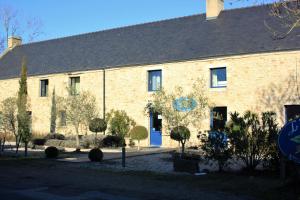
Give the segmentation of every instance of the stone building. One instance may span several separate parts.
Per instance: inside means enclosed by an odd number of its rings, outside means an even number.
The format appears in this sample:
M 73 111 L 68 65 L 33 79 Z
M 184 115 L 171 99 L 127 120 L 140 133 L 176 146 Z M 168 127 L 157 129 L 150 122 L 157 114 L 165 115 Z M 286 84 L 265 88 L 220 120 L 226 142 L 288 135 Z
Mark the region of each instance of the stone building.
M 211 113 L 219 113 L 226 120 L 231 112 L 237 111 L 241 113 L 249 109 L 257 112 L 271 110 L 277 112 L 279 121 L 282 125 L 290 117 L 299 113 L 300 109 L 298 98 L 298 79 L 300 60 L 300 31 L 296 29 L 283 39 L 274 39 L 265 23 L 276 25 L 275 18 L 269 15 L 270 9 L 267 5 L 229 10 L 223 10 L 223 0 L 207 0 L 207 9 L 206 14 L 202 14 L 125 27 L 27 44 L 22 44 L 21 39 L 16 37 L 9 38 L 7 49 L 0 58 L 0 101 L 8 97 L 15 96 L 17 91 L 22 58 L 26 57 L 28 69 L 28 86 L 32 116 L 32 128 L 34 132 L 49 133 L 50 119 L 51 92 L 55 86 L 57 96 L 67 96 L 66 86 L 72 85 L 79 90 L 90 91 L 96 98 L 98 109 L 102 115 L 111 109 L 124 110 L 139 124 L 148 128 L 150 136 L 147 140 L 143 141 L 143 145 L 172 146 L 178 144 L 169 139 L 169 135 L 160 129 L 162 120 L 159 114 L 146 115 L 144 109 L 150 99 L 153 92 L 162 86 L 168 91 L 172 91 L 176 85 L 180 85 L 186 90 L 190 90 L 194 81 L 200 77 L 205 78 L 208 97 L 214 106 L 207 111 L 207 117 L 201 122 L 204 130 L 208 130 L 214 123 Z M 65 114 L 62 109 L 58 114 L 58 132 L 67 134 L 72 131 L 65 122 Z M 193 131 L 190 142 L 197 143 L 197 131 Z

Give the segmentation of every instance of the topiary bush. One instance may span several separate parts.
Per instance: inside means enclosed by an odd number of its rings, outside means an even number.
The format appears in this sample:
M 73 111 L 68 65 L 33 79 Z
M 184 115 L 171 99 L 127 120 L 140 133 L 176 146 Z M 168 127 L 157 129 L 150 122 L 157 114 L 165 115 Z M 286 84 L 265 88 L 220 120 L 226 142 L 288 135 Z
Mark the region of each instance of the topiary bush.
M 95 133 L 96 135 L 97 138 L 97 133 L 100 132 L 104 132 L 107 128 L 107 124 L 105 120 L 100 118 L 95 118 L 91 120 L 89 124 L 89 129 L 90 131 Z
M 102 142 L 101 146 L 104 147 L 121 147 L 125 145 L 125 141 L 122 137 L 118 136 L 109 136 L 105 137 L 102 141 Z
M 45 138 L 47 140 L 53 139 L 60 140 L 65 140 L 65 136 L 62 134 L 57 133 L 51 134 L 52 133 L 48 134 Z
M 139 141 L 138 142 L 138 150 L 140 150 L 140 140 L 146 139 L 148 136 L 148 132 L 147 128 L 146 128 L 143 126 L 135 126 L 132 130 L 131 128 L 130 135 L 131 139 Z
M 179 126 L 174 128 L 173 128 L 170 135 L 171 139 L 175 140 L 181 143 L 181 148 L 182 146 L 181 153 L 184 154 L 185 149 L 185 145 L 186 141 L 190 138 L 190 132 L 188 128 L 183 126 Z
M 56 147 L 52 146 L 48 147 L 47 147 L 45 151 L 46 158 L 57 158 L 59 153 L 58 149 Z
M 95 162 L 101 162 L 103 159 L 103 153 L 99 148 L 95 148 L 93 149 L 89 152 L 88 156 L 90 160 L 90 161 Z

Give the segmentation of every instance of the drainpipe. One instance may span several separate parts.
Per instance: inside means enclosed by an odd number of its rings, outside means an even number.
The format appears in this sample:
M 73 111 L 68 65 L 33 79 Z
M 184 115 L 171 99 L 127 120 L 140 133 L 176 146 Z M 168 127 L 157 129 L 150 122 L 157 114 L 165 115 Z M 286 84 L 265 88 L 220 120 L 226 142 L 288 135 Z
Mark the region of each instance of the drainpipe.
M 106 91 L 106 86 L 105 82 L 106 84 L 105 72 L 105 68 L 103 68 L 103 118 L 105 121 L 106 107 L 106 97 L 105 99 Z M 104 130 L 104 134 L 105 136 L 105 132 Z

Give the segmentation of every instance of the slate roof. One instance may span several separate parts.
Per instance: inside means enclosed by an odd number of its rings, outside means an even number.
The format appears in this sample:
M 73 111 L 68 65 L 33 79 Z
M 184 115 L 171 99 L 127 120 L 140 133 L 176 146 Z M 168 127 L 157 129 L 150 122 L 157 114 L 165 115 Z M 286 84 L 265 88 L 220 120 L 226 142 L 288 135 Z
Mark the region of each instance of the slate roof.
M 209 58 L 212 57 L 254 53 L 300 49 L 300 32 L 298 29 L 294 31 L 286 38 L 279 40 L 274 40 L 265 25 L 264 20 L 271 23 L 274 18 L 269 15 L 269 9 L 266 5 L 246 8 L 229 10 L 222 11 L 218 18 L 214 20 L 206 20 L 205 14 L 196 15 L 149 23 L 102 31 L 39 42 L 21 45 L 4 55 L 0 60 L 0 79 L 5 79 L 19 76 L 22 57 L 27 57 L 28 75 L 37 75 L 79 71 L 139 65 L 171 62 L 178 61 Z

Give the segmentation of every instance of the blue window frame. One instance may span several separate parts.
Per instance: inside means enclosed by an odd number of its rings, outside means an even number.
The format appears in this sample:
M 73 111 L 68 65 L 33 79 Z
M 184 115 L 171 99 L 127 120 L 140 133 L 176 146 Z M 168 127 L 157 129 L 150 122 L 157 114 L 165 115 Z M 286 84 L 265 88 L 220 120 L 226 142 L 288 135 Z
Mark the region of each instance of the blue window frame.
M 162 85 L 162 75 L 161 70 L 154 70 L 152 71 L 148 71 L 148 91 L 157 91 L 161 89 Z
M 221 67 L 223 68 L 215 68 L 211 69 L 211 88 L 219 88 L 226 87 L 227 85 L 227 76 L 226 67 Z

